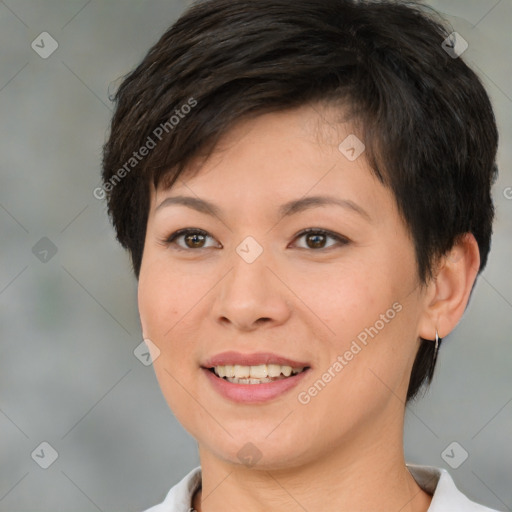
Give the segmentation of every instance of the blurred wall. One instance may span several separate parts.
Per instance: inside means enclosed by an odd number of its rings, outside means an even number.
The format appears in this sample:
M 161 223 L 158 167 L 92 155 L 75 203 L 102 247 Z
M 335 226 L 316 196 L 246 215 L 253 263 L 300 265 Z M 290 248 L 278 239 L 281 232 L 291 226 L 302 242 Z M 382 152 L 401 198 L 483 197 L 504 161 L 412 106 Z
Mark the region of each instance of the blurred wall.
M 92 195 L 99 183 L 100 156 L 113 106 L 107 96 L 187 6 L 181 0 L 45 0 L 0 0 L 0 417 L 0 511 L 139 511 L 162 500 L 168 489 L 198 463 L 195 444 L 168 410 L 150 367 L 142 364 L 133 352 L 142 341 L 136 303 L 136 286 L 126 254 L 117 244 L 103 204 Z M 435 0 L 427 3 L 443 12 L 454 28 L 470 44 L 463 57 L 483 79 L 494 104 L 501 135 L 499 158 L 501 175 L 494 188 L 497 215 L 493 245 L 487 268 L 479 280 L 462 324 L 444 341 L 434 384 L 424 398 L 407 410 L 405 442 L 407 461 L 446 467 L 467 496 L 500 510 L 512 510 L 512 370 L 512 274 L 509 269 L 512 252 L 512 164 L 510 139 L 512 131 L 511 0 Z M 442 454 L 452 443 L 458 458 L 467 452 L 469 458 L 455 470 Z

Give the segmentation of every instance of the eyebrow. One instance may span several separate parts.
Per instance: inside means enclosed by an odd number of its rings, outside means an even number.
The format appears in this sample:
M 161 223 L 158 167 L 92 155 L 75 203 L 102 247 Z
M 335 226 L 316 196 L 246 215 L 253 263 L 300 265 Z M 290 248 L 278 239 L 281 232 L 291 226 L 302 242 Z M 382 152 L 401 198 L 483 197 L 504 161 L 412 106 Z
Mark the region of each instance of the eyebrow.
M 311 208 L 323 206 L 336 205 L 356 213 L 365 218 L 366 220 L 371 221 L 370 215 L 360 206 L 351 200 L 322 195 L 312 196 L 290 201 L 280 206 L 278 210 L 278 215 L 280 220 Z M 181 205 L 195 210 L 201 213 L 222 218 L 222 212 L 220 208 L 209 201 L 203 199 L 187 196 L 175 196 L 164 199 L 156 208 L 155 212 L 167 206 L 177 205 Z

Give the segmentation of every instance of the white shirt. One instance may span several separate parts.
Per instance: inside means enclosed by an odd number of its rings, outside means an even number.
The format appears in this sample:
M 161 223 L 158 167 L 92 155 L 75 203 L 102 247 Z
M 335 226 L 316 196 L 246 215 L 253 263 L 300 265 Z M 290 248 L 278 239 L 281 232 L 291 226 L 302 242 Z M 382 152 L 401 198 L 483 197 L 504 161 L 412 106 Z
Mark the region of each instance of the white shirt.
M 410 473 L 421 488 L 433 496 L 428 512 L 499 512 L 469 500 L 463 493 L 458 490 L 449 473 L 445 469 L 436 467 L 407 464 Z M 171 488 L 163 502 L 143 512 L 193 512 L 192 499 L 194 494 L 201 484 L 201 470 L 200 466 L 190 471 L 180 482 Z

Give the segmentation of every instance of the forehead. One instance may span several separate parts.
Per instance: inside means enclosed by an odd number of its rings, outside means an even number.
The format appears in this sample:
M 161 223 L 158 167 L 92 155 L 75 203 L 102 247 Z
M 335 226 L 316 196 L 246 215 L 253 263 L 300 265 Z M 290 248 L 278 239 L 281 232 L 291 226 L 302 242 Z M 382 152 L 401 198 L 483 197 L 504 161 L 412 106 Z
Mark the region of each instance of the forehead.
M 303 179 L 310 180 L 322 170 L 327 171 L 329 166 L 337 165 L 338 170 L 347 167 L 356 167 L 362 171 L 368 171 L 364 151 L 364 144 L 342 110 L 324 105 L 306 105 L 299 108 L 265 114 L 239 120 L 219 139 L 213 151 L 208 157 L 198 156 L 191 159 L 171 188 L 174 192 L 186 187 L 185 183 L 199 182 L 214 185 L 219 182 L 232 184 L 236 181 L 243 181 L 242 178 L 263 180 L 267 182 L 278 181 L 281 185 Z M 170 191 L 165 178 L 158 183 L 157 195 L 166 194 Z
M 333 112 L 319 111 L 315 108 L 306 107 L 298 109 L 267 114 L 241 121 L 222 137 L 211 156 L 206 159 L 198 158 L 189 165 L 170 188 L 160 187 L 153 193 L 151 215 L 156 213 L 159 218 L 169 218 L 177 212 L 199 212 L 222 220 L 227 226 L 239 220 L 245 223 L 269 218 L 271 222 L 319 207 L 343 207 L 337 212 L 345 217 L 378 224 L 385 219 L 382 213 L 394 208 L 394 201 L 389 190 L 380 183 L 371 171 L 365 159 L 363 142 L 354 134 L 350 124 L 337 122 L 340 116 Z M 351 146 L 361 154 L 355 159 L 351 153 L 346 151 Z

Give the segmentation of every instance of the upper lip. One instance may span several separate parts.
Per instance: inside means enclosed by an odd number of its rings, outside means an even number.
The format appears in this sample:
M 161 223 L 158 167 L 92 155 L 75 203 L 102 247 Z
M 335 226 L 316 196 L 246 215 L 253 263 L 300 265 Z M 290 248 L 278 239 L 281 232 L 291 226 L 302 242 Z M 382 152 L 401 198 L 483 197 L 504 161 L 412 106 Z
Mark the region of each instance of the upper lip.
M 206 368 L 211 368 L 217 366 L 233 365 L 250 366 L 255 366 L 265 364 L 278 364 L 282 366 L 291 366 L 292 368 L 309 367 L 308 363 L 295 360 L 269 352 L 262 352 L 249 354 L 245 354 L 234 351 L 227 351 L 215 355 L 206 360 L 202 366 Z

